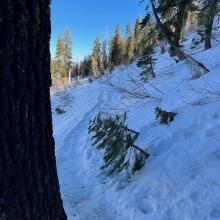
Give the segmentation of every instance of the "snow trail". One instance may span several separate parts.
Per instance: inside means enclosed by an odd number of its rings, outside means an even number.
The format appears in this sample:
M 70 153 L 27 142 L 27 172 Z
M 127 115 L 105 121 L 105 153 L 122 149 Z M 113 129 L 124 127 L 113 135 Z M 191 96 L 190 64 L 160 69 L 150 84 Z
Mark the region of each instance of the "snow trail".
M 62 196 L 64 197 L 66 209 L 68 215 L 73 217 L 68 219 L 84 220 L 88 219 L 95 220 L 109 220 L 114 219 L 108 208 L 108 202 L 106 205 L 105 191 L 98 179 L 91 170 L 98 169 L 91 164 L 86 164 L 84 160 L 88 160 L 91 156 L 90 151 L 94 151 L 94 146 L 92 149 L 88 132 L 89 121 L 100 111 L 103 105 L 108 102 L 107 97 L 102 90 L 94 92 L 94 87 L 90 86 L 91 89 L 87 89 L 83 92 L 84 88 L 80 88 L 80 89 L 84 97 L 77 97 L 80 104 L 76 106 L 80 107 L 77 112 L 71 111 L 71 107 L 68 111 L 68 114 L 60 118 L 64 130 L 57 125 L 58 129 L 54 129 L 54 134 L 57 147 L 57 162 L 62 169 L 58 171 L 60 179 L 61 191 Z M 55 124 L 59 124 L 59 119 L 53 123 Z M 74 114 L 71 121 L 69 115 Z M 101 189 L 94 190 L 97 186 Z M 69 190 L 70 194 L 67 193 Z

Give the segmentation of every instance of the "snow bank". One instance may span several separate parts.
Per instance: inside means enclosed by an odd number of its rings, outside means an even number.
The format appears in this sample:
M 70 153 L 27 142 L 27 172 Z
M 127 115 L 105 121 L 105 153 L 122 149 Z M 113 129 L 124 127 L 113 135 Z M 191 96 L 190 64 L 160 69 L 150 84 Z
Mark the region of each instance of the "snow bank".
M 126 99 L 99 80 L 90 84 L 86 81 L 80 86 L 71 88 L 66 91 L 67 103 L 65 96 L 52 96 L 52 106 L 62 105 L 66 112 L 64 115 L 54 115 L 53 119 L 54 133 L 56 144 L 56 156 L 62 196 L 68 219 L 88 220 L 202 220 L 220 219 L 220 177 L 219 173 L 220 161 L 220 79 L 220 70 L 219 66 L 220 46 L 218 45 L 207 51 L 193 49 L 194 56 L 202 62 L 210 69 L 209 73 L 198 79 L 192 81 L 192 74 L 183 62 L 177 63 L 166 53 L 162 55 L 157 52 L 156 78 L 150 82 L 163 93 L 158 92 L 152 86 L 144 85 L 147 90 L 158 99 L 149 99 L 136 105 L 133 99 Z M 99 168 L 102 164 L 102 153 L 91 146 L 90 137 L 87 130 L 89 122 L 99 111 L 115 113 L 123 112 L 124 108 L 128 110 L 128 126 L 140 132 L 140 136 L 136 143 L 141 147 L 150 151 L 151 155 L 143 169 L 129 179 L 123 174 L 107 177 Z M 133 65 L 126 67 L 122 67 L 114 71 L 110 77 L 117 80 L 121 80 L 128 88 L 132 86 L 129 81 L 129 76 L 138 77 L 140 71 Z M 154 112 L 156 105 L 167 111 L 173 111 L 177 113 L 175 120 L 169 125 L 161 125 L 155 118 Z M 185 42 L 186 48 L 189 42 Z

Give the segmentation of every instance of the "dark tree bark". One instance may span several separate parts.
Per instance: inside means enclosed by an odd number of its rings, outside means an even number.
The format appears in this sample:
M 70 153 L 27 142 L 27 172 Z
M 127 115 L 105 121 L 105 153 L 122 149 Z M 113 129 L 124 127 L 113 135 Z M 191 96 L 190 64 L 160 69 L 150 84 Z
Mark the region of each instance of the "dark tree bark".
M 212 46 L 211 42 L 212 36 L 212 32 L 214 19 L 216 14 L 217 4 L 218 0 L 208 0 L 207 9 L 208 11 L 208 15 L 206 19 L 205 30 L 205 50 L 210 49 Z
M 187 6 L 189 6 L 190 2 L 186 0 L 184 0 L 179 6 L 179 10 L 176 16 L 176 21 L 174 22 L 175 32 L 173 34 L 173 42 L 177 48 L 178 46 L 179 48 L 180 43 L 181 35 L 184 22 L 187 18 L 188 13 L 187 10 Z M 171 46 L 171 51 L 175 51 L 175 48 Z M 174 52 L 173 56 L 177 55 Z
M 51 83 L 50 74 L 50 54 L 49 50 L 50 32 L 50 0 L 0 0 L 0 219 L 13 220 L 65 220 L 66 216 L 64 211 L 60 194 L 56 166 L 54 148 L 54 141 L 52 135 L 51 107 L 49 89 Z

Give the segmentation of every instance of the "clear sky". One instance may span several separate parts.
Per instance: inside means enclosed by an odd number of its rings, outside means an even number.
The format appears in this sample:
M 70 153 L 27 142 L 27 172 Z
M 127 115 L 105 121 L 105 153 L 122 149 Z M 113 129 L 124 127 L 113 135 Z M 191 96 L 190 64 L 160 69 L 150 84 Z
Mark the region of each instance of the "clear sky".
M 141 5 L 139 4 L 139 0 L 52 0 L 52 27 L 51 46 L 51 50 L 52 56 L 54 55 L 57 37 L 64 31 L 65 27 L 67 27 L 70 29 L 73 40 L 73 60 L 78 61 L 86 55 L 90 53 L 95 37 L 97 34 L 102 41 L 104 38 L 104 33 L 106 32 L 109 38 L 114 31 L 116 25 L 120 24 L 122 30 L 125 30 L 126 24 L 129 22 L 133 24 L 138 16 L 144 16 L 145 12 L 145 8 L 143 4 Z

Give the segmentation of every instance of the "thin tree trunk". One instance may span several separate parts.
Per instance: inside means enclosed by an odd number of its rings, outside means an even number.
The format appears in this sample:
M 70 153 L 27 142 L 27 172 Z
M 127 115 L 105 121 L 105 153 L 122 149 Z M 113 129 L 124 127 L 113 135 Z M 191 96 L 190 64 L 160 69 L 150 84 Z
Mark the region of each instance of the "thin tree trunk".
M 209 16 L 206 17 L 207 21 L 205 27 L 206 25 L 205 30 L 205 46 L 204 44 L 205 50 L 206 50 L 211 48 L 212 46 L 211 42 L 212 36 L 212 32 L 214 19 L 216 14 L 217 2 L 219 0 L 208 0 L 208 3 L 207 8 L 209 11 Z
M 175 47 L 179 47 L 180 43 L 180 41 L 182 30 L 184 23 L 187 18 L 187 9 L 186 11 L 188 3 L 189 2 L 184 2 L 186 3 L 182 3 L 179 9 L 179 11 L 177 15 L 176 14 L 177 18 L 177 19 L 174 26 L 175 26 L 175 32 L 173 34 L 173 42 L 175 46 Z M 175 53 L 175 49 L 172 45 L 171 47 L 171 52 L 174 51 Z M 174 53 L 173 55 L 175 56 L 176 54 Z
M 0 114 L 0 219 L 9 220 L 65 220 L 66 216 L 64 212 L 60 195 L 56 166 L 54 148 L 54 142 L 52 134 L 51 106 L 49 88 L 51 83 L 50 74 L 50 54 L 49 50 L 50 32 L 50 0 L 0 0 Z

